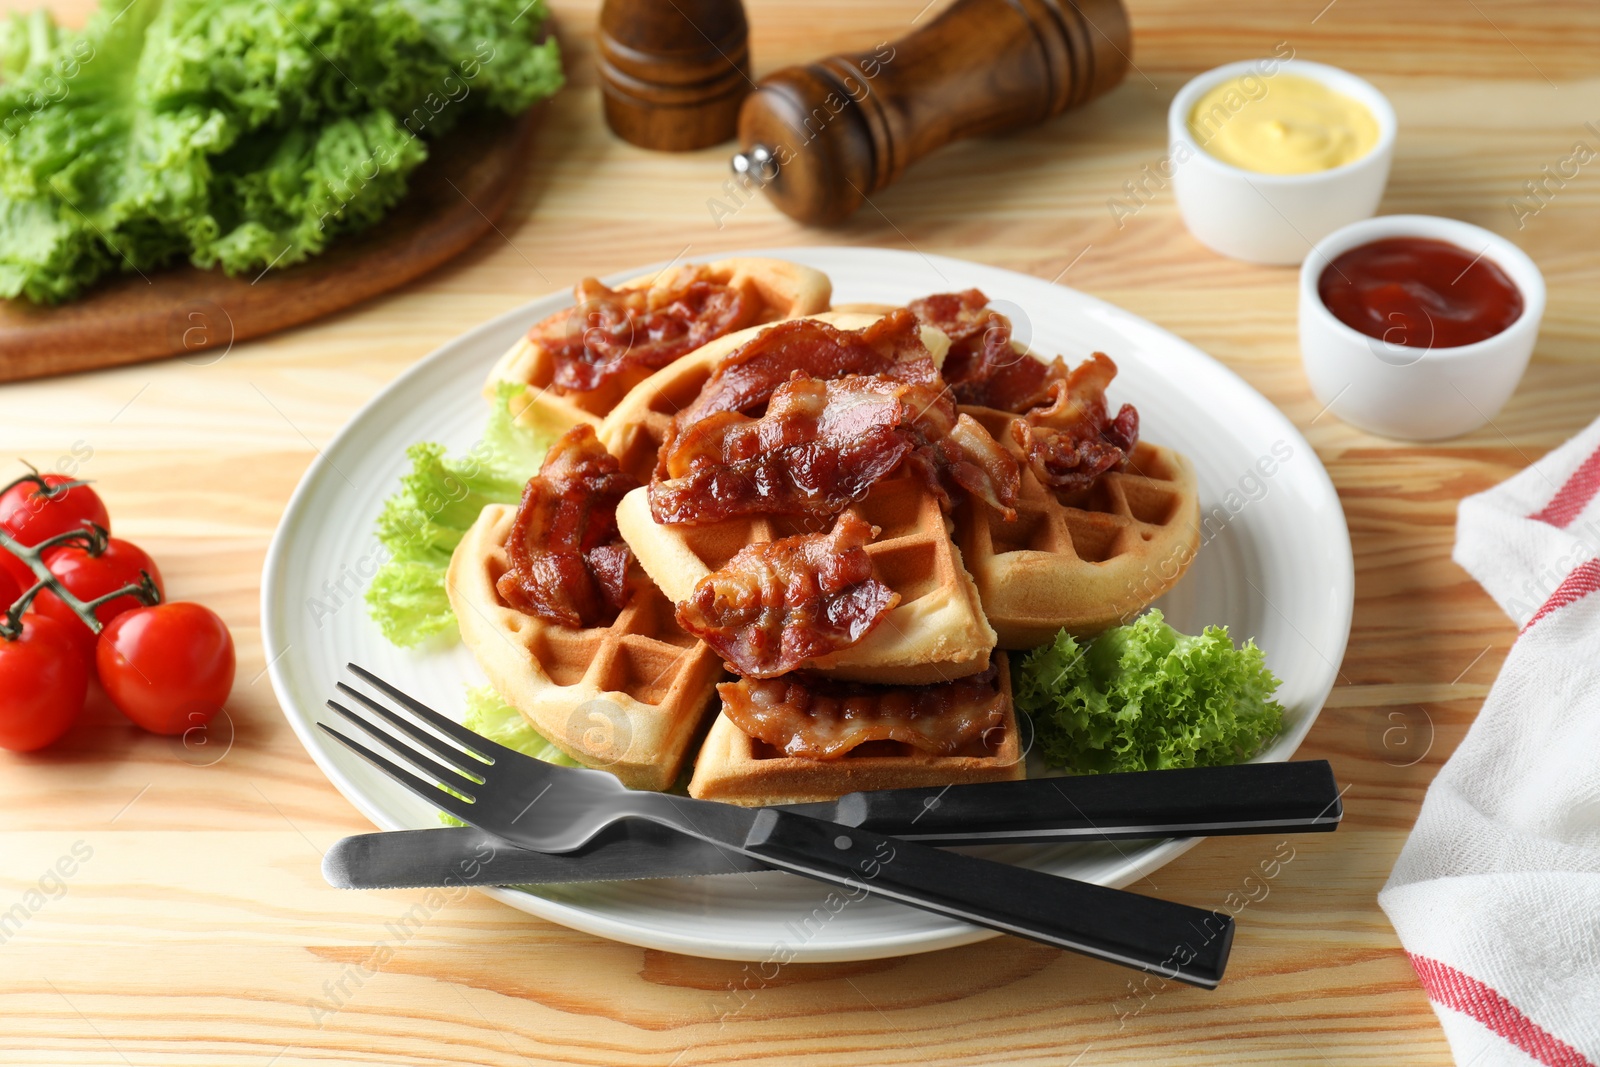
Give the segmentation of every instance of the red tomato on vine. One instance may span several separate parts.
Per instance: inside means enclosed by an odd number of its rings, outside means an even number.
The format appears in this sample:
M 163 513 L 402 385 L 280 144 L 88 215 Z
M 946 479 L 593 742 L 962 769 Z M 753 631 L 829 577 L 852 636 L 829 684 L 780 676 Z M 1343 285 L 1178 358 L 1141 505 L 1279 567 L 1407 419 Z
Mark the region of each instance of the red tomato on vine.
M 50 552 L 47 567 L 64 588 L 82 601 L 89 602 L 124 588 L 141 584 L 143 575 L 148 574 L 157 593 L 164 596 L 164 588 L 159 571 L 150 556 L 133 543 L 112 537 L 95 539 L 87 545 L 70 544 Z M 37 594 L 32 609 L 61 621 L 74 633 L 85 656 L 93 660 L 97 634 L 53 591 L 46 589 Z M 103 626 L 122 613 L 143 606 L 147 601 L 134 594 L 124 594 L 97 606 L 93 614 Z
M 53 743 L 69 730 L 82 710 L 87 690 L 88 666 L 77 648 L 69 629 L 57 620 L 31 613 L 21 615 L 19 632 L 9 637 L 0 634 L 0 713 L 0 747 L 20 752 L 33 751 Z
M 20 479 L 0 494 L 0 527 L 24 546 L 33 547 L 55 535 L 88 528 L 89 523 L 106 529 L 110 528 L 109 513 L 97 493 L 85 482 L 75 480 L 64 474 L 51 473 L 42 475 L 35 473 Z
M 235 650 L 228 628 L 219 616 L 199 604 L 180 602 L 135 608 L 116 617 L 101 633 L 95 654 L 100 682 L 116 706 L 135 723 L 155 733 L 176 735 L 207 722 L 220 711 L 231 690 L 236 668 Z

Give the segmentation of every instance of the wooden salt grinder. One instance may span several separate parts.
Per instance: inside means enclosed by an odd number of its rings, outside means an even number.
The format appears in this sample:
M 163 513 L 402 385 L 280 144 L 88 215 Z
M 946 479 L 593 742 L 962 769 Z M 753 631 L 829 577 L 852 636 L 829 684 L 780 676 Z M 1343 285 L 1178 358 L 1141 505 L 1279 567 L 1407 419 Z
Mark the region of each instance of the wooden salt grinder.
M 714 145 L 733 138 L 740 106 L 750 90 L 747 23 L 741 0 L 605 0 L 599 16 L 599 69 L 606 122 L 617 135 L 638 146 L 661 151 L 689 151 Z
M 738 133 L 745 150 L 732 157 L 735 173 L 762 188 L 780 210 L 805 223 L 827 225 L 842 221 L 924 155 L 951 142 L 1036 124 L 1097 97 L 1120 83 L 1129 64 L 1129 22 L 1121 0 L 956 0 L 938 18 L 902 39 L 870 51 L 831 57 L 806 66 L 781 69 L 765 78 L 741 108 Z

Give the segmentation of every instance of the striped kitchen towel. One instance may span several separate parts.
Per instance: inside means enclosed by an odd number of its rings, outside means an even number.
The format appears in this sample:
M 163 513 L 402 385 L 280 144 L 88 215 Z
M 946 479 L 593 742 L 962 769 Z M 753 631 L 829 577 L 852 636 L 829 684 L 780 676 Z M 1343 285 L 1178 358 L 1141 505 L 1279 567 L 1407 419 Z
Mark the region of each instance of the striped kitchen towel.
M 1441 1021 L 1458 1067 L 1527 1066 L 1600 1067 L 1600 423 L 1599 419 L 1571 441 L 1505 483 L 1460 503 L 1454 557 L 1520 626 L 1520 633 L 1470 732 L 1429 788 L 1416 824 L 1379 899 Z

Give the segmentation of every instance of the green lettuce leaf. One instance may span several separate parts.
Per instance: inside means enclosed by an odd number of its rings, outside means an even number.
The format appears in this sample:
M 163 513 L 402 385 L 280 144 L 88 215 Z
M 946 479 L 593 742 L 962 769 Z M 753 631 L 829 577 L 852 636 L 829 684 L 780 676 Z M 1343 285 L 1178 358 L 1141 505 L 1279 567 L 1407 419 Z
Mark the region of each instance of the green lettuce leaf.
M 516 502 L 526 481 L 474 461 L 446 459 L 444 445 L 420 442 L 406 451 L 413 468 L 401 478 L 401 490 L 387 500 L 378 520 L 378 536 L 396 562 L 417 562 L 444 567 L 460 540 L 487 504 Z
M 498 387 L 484 436 L 464 457 L 448 458 L 443 445 L 422 442 L 407 449 L 412 469 L 402 477 L 400 489 L 387 500 L 377 522 L 377 537 L 388 555 L 364 593 L 370 613 L 389 641 L 404 648 L 432 639 L 454 640 L 455 622 L 445 590 L 445 573 L 453 551 L 486 505 L 518 503 L 527 480 L 537 473 L 549 440 L 543 435 L 515 422 L 512 412 L 526 385 L 504 382 Z
M 538 40 L 547 11 L 539 0 L 109 0 L 79 33 L 61 31 L 42 14 L 0 20 L 0 293 L 46 303 L 72 297 L 108 271 L 148 271 L 178 258 L 238 274 L 288 266 L 322 251 L 334 236 L 372 226 L 404 195 L 410 173 L 427 157 L 427 143 L 476 112 L 515 113 L 560 89 L 562 73 L 555 39 Z
M 562 766 L 574 767 L 581 766 L 536 731 L 519 711 L 504 701 L 491 686 L 468 688 L 462 725 L 491 740 L 537 759 Z
M 496 384 L 489 417 L 480 441 L 472 453 L 478 461 L 515 476 L 521 485 L 539 471 L 552 438 L 517 421 L 517 416 L 527 404 L 522 395 L 528 390 L 524 383 L 500 381 Z
M 355 117 L 338 118 L 324 125 L 300 124 L 281 132 L 244 141 L 217 160 L 219 166 L 206 210 L 186 220 L 182 227 L 189 241 L 191 262 L 237 274 L 268 262 L 277 268 L 292 265 L 323 251 L 333 236 L 373 225 L 406 194 L 408 176 L 427 156 L 424 143 L 403 129 L 387 111 L 377 110 Z
M 1225 627 L 1207 627 L 1199 637 L 1181 634 L 1165 622 L 1161 612 L 1154 609 L 1133 623 L 1108 630 L 1084 645 L 1062 630 L 1053 642 L 1027 653 L 1013 668 L 1015 705 L 1032 718 L 1036 734 L 1034 750 L 1049 764 L 1077 773 L 1131 771 L 1235 763 L 1250 759 L 1282 729 L 1284 709 L 1271 698 L 1280 684 L 1265 665 L 1263 653 L 1250 641 L 1235 649 Z
M 401 647 L 413 647 L 431 639 L 452 642 L 458 637 L 456 622 L 445 588 L 444 567 L 426 562 L 391 559 L 381 566 L 369 584 L 365 595 L 371 616 L 391 643 Z
M 14 12 L 0 19 L 0 81 L 12 80 L 39 65 L 48 62 L 59 43 L 61 32 L 45 9 L 40 8 L 26 14 Z

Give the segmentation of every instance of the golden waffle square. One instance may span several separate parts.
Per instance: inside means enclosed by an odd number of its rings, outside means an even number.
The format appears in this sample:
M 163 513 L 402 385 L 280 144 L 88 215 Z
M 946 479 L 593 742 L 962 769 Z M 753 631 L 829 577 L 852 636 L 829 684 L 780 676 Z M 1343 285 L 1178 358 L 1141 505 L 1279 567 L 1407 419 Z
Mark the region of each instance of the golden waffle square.
M 854 645 L 808 662 L 805 666 L 849 679 L 887 684 L 930 684 L 971 674 L 986 667 L 997 636 L 985 620 L 975 586 L 952 539 L 953 527 L 934 494 L 913 474 L 903 471 L 876 484 L 851 510 L 881 531 L 865 549 L 876 577 L 901 596 L 899 602 L 876 627 Z M 679 603 L 688 599 L 698 580 L 719 569 L 745 545 L 819 530 L 816 523 L 800 517 L 751 516 L 700 526 L 656 524 L 650 512 L 646 487 L 627 494 L 616 512 L 619 530 L 647 572 L 669 598 Z
M 484 391 L 491 398 L 498 383 L 507 381 L 532 385 L 528 401 L 517 416 L 518 421 L 556 435 L 581 422 L 596 424 L 647 374 L 642 371 L 620 374 L 591 392 L 561 393 L 551 387 L 555 366 L 548 353 L 525 335 L 492 367 Z M 756 322 L 769 323 L 826 311 L 831 295 L 831 281 L 819 271 L 782 260 L 755 258 L 730 258 L 705 266 L 714 281 L 754 293 L 760 304 Z M 640 289 L 670 284 L 676 273 L 671 269 L 624 281 L 618 289 Z
M 961 406 L 1017 458 L 1021 472 L 1016 521 L 1008 524 L 988 509 L 968 501 L 957 510 L 956 525 L 963 558 L 977 586 L 984 611 L 1003 649 L 1026 649 L 1048 642 L 1062 629 L 1088 636 L 1131 619 L 1176 583 L 1194 557 L 1199 544 L 1199 506 L 1195 474 L 1189 460 L 1174 451 L 1140 440 L 1123 470 L 1105 474 L 1091 487 L 1061 499 L 1038 480 L 1009 430 L 1017 415 L 983 407 Z
M 500 598 L 495 584 L 509 566 L 504 547 L 517 508 L 511 505 L 486 506 L 453 555 L 447 575 L 447 592 L 464 641 L 503 699 L 518 709 L 537 731 L 583 765 L 610 771 L 631 788 L 662 790 L 676 782 L 686 754 L 716 698 L 715 686 L 724 676 L 719 655 L 676 624 L 673 606 L 649 580 L 637 580 L 630 600 L 610 627 L 571 629 L 513 610 Z
M 1025 767 L 1011 695 L 1010 677 L 1005 655 L 997 652 L 999 684 L 1006 713 L 1000 729 L 991 731 L 968 751 L 949 756 L 929 755 L 901 742 L 872 741 L 835 760 L 816 760 L 791 757 L 746 734 L 725 716 L 719 714 L 700 750 L 689 787 L 691 796 L 749 806 L 758 806 L 831 800 L 852 791 L 935 786 L 1025 778 Z

